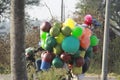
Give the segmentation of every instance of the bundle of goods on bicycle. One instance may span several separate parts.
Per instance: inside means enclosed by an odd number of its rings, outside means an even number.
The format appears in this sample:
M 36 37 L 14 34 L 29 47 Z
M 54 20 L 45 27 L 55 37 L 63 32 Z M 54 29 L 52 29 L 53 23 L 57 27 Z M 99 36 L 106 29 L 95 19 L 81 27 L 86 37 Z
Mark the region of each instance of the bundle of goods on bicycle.
M 25 49 L 25 54 L 26 60 L 30 61 L 35 62 L 35 57 L 34 59 L 35 55 L 35 48 L 31 47 L 29 47 Z
M 72 71 L 74 74 L 78 74 L 86 72 L 89 67 L 90 62 L 90 58 L 92 58 L 93 53 L 97 50 L 97 46 L 99 42 L 99 40 L 95 33 L 91 30 L 91 25 L 97 25 L 98 23 L 97 24 L 93 24 L 93 19 L 91 15 L 86 15 L 84 18 L 84 24 L 80 25 L 76 24 L 74 20 L 70 18 L 67 19 L 63 24 L 56 22 L 55 22 L 52 24 L 51 24 L 48 22 L 44 22 L 40 27 L 40 33 L 41 45 L 44 50 L 47 50 L 41 56 L 42 61 L 40 69 L 44 70 L 48 70 L 51 66 L 53 66 L 57 68 L 62 68 L 64 65 L 64 63 L 68 65 L 68 66 Z M 95 20 L 94 21 L 95 23 Z

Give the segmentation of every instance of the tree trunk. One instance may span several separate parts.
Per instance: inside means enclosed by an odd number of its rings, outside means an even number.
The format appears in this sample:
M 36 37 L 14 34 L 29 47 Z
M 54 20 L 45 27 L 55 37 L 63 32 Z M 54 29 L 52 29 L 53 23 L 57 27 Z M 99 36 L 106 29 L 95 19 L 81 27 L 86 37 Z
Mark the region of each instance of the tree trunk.
M 10 80 L 27 80 L 26 66 L 24 65 L 26 64 L 25 61 L 24 51 L 25 53 L 24 46 L 24 39 L 25 35 L 24 26 L 24 0 L 11 0 L 11 15 L 10 19 L 11 17 L 10 22 L 11 20 L 10 29 L 10 37 L 11 53 L 11 77 L 12 79 Z

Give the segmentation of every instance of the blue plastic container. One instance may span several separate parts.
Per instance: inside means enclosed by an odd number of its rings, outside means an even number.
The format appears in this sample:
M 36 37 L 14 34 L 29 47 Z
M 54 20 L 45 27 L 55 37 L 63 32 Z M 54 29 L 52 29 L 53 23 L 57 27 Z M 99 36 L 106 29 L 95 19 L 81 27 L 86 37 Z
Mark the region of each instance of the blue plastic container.
M 40 69 L 44 70 L 48 70 L 51 66 L 51 64 L 42 60 L 41 64 Z

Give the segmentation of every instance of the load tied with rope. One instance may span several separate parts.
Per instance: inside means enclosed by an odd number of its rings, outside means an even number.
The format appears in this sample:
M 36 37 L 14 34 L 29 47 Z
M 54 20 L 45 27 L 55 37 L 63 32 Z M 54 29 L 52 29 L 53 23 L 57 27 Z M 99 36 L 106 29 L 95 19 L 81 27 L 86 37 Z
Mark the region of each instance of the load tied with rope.
M 90 65 L 90 60 L 96 51 L 97 51 L 98 47 L 99 40 L 95 33 L 93 31 L 94 27 L 100 26 L 100 24 L 97 20 L 92 18 L 92 16 L 88 14 L 84 18 L 84 24 L 80 25 L 75 23 L 75 22 L 73 19 L 69 18 L 63 23 L 56 22 L 52 24 L 51 24 L 48 22 L 44 22 L 40 27 L 40 43 L 41 47 L 45 50 L 41 55 L 41 63 L 39 67 L 39 69 L 44 70 L 48 70 L 52 67 L 58 68 L 62 68 L 66 66 L 63 65 L 67 65 L 67 67 L 72 73 L 76 75 L 85 73 L 88 69 Z

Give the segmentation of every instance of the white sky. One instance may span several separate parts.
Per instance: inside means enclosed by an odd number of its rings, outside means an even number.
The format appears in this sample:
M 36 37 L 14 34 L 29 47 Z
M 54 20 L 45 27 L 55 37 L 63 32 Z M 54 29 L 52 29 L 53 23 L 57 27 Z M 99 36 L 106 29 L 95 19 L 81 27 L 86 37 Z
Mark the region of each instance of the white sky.
M 47 7 L 44 6 L 44 7 L 39 6 L 37 7 L 30 8 L 27 10 L 32 18 L 37 18 L 41 20 L 47 20 L 51 19 L 51 17 L 49 11 Z M 48 6 L 49 8 L 50 6 L 50 9 L 52 13 L 52 15 L 59 18 L 60 21 L 61 9 L 61 0 L 42 0 L 42 4 L 43 3 L 45 2 Z M 66 17 L 71 14 L 73 14 L 71 13 L 75 11 L 75 4 L 76 4 L 78 0 L 64 0 L 65 6 L 65 15 Z

